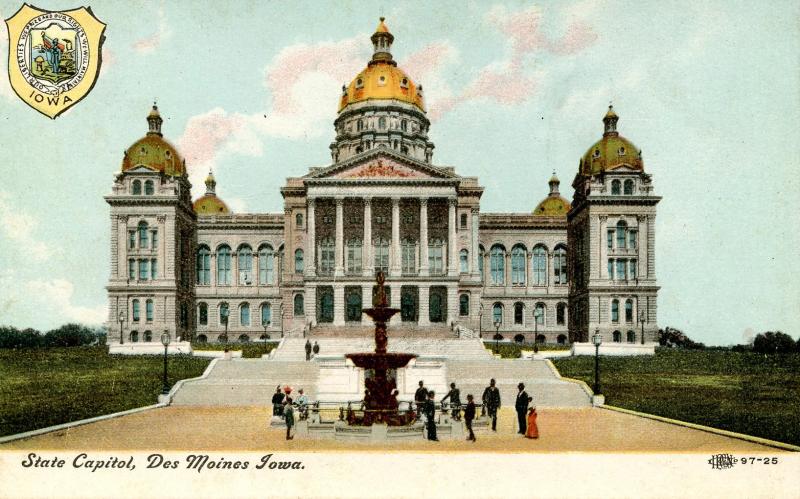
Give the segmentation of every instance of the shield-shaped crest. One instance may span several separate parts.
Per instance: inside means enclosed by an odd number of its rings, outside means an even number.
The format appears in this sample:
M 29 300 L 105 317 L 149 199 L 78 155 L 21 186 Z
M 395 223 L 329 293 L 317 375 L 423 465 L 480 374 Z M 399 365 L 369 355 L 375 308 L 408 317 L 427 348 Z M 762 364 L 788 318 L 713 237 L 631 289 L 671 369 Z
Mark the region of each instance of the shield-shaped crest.
M 84 7 L 67 11 L 46 11 L 24 4 L 19 11 L 6 21 L 9 37 L 9 77 L 11 86 L 19 97 L 33 108 L 51 118 L 55 118 L 85 97 L 95 84 L 101 64 L 101 49 L 105 25 L 95 17 L 89 8 Z

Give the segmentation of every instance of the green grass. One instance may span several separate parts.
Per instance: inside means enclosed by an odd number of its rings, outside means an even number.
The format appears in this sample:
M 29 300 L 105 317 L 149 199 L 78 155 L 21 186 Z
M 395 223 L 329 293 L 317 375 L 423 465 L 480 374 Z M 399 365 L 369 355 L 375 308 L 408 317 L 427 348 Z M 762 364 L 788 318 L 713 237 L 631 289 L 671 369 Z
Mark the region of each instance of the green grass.
M 499 353 L 502 358 L 521 358 L 521 350 L 529 351 L 533 351 L 535 345 L 531 344 L 505 343 L 499 343 L 497 347 L 497 353 Z M 571 349 L 569 345 L 547 344 L 539 344 L 538 347 L 539 351 L 556 351 L 567 350 Z M 495 351 L 495 342 L 484 342 L 484 348 L 493 352 Z
M 97 347 L 47 348 L 40 349 L 0 350 L 0 435 L 8 435 L 139 407 L 156 403 L 162 387 L 163 356 L 109 356 L 106 347 Z M 168 361 L 168 380 L 171 385 L 181 379 L 199 376 L 211 360 L 182 355 L 170 355 Z
M 800 354 L 771 355 L 767 356 L 748 352 L 659 349 L 655 356 L 619 357 L 600 357 L 601 391 L 605 396 L 607 404 L 675 419 L 793 444 L 800 446 Z M 583 380 L 593 387 L 594 375 L 594 356 L 552 359 L 563 376 Z
M 246 343 L 192 343 L 193 350 L 212 351 L 223 351 L 227 348 L 232 351 L 241 349 L 243 358 L 261 358 L 262 355 L 267 354 L 278 346 L 278 342 L 269 342 L 265 344 L 264 342 L 250 342 Z

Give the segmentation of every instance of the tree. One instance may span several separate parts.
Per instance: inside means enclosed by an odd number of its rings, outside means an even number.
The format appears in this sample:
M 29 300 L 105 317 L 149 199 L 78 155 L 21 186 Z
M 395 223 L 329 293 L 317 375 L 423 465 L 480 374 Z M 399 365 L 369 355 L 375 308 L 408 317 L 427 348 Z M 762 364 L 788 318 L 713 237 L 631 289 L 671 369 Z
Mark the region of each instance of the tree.
M 789 353 L 796 349 L 796 344 L 792 337 L 780 331 L 773 332 L 768 330 L 768 332 L 760 333 L 755 337 L 753 344 L 753 351 L 759 353 Z
M 46 346 L 55 347 L 68 347 L 92 344 L 96 339 L 94 332 L 88 327 L 73 323 L 64 325 L 56 329 L 47 332 L 44 337 L 44 342 Z
M 43 337 L 39 331 L 31 328 L 20 330 L 14 327 L 9 326 L 7 327 L 0 327 L 0 348 L 18 349 L 21 348 L 35 348 L 43 345 Z
M 663 346 L 692 349 L 702 349 L 706 347 L 703 343 L 693 341 L 681 331 L 675 328 L 667 327 L 659 330 L 659 344 Z

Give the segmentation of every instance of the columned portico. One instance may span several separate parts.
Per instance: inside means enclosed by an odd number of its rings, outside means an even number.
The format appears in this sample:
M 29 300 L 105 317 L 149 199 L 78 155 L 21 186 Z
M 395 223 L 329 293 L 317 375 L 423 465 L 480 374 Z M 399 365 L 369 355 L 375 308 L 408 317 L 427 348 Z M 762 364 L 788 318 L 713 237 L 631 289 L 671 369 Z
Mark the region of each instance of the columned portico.
M 372 252 L 372 213 L 371 209 L 372 201 L 372 197 L 366 197 L 363 199 L 364 209 L 364 213 L 363 217 L 364 225 L 363 232 L 364 236 L 362 249 L 363 259 L 363 275 L 366 277 L 370 277 L 374 275 L 374 264 Z M 364 295 L 367 296 L 372 296 L 370 291 L 370 295 Z
M 335 276 L 339 277 L 344 275 L 344 261 L 343 226 L 343 205 L 344 199 L 340 197 L 335 198 L 336 213 L 335 252 Z
M 449 198 L 448 203 L 448 276 L 458 276 L 458 260 L 456 226 L 456 212 L 457 198 Z
M 473 278 L 479 278 L 479 223 L 479 208 L 471 208 L 471 223 L 472 227 L 471 238 L 471 274 Z
M 307 258 L 307 264 L 305 270 L 305 276 L 312 277 L 316 275 L 316 252 L 315 223 L 315 204 L 316 200 L 313 198 L 308 198 L 307 205 L 307 240 L 308 242 L 306 250 Z
M 420 198 L 420 218 L 419 222 L 420 230 L 420 242 L 419 240 L 420 250 L 419 275 L 422 276 L 429 276 L 429 268 L 428 263 L 429 259 L 428 252 L 428 214 L 427 210 L 428 200 L 427 198 Z
M 391 197 L 392 209 L 391 243 L 390 260 L 390 276 L 396 277 L 401 275 L 400 252 L 400 197 Z

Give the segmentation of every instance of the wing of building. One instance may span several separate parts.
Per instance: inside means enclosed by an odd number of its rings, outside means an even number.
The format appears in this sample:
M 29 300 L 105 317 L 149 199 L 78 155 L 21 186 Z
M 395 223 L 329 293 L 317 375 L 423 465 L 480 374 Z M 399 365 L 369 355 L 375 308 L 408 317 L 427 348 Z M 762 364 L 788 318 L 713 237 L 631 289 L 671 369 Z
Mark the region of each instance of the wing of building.
M 420 329 L 438 337 L 459 326 L 488 338 L 498 333 L 508 339 L 554 343 L 582 342 L 599 330 L 605 341 L 634 342 L 654 339 L 657 332 L 654 221 L 657 202 L 650 175 L 645 173 L 640 150 L 616 131 L 618 116 L 609 107 L 603 136 L 580 158 L 572 204 L 560 195 L 556 174 L 549 180 L 549 192 L 537 206 L 521 206 L 520 213 L 483 213 L 480 206 L 483 189 L 478 178 L 460 176 L 454 167 L 434 164 L 422 86 L 398 67 L 390 52 L 394 38 L 382 19 L 372 39 L 375 53 L 364 69 L 342 88 L 329 166 L 310 169 L 304 177 L 288 178 L 282 189 L 284 213 L 234 214 L 216 194 L 216 182 L 211 172 L 206 180 L 207 193 L 192 203 L 185 164 L 178 151 L 163 138 L 157 106 L 148 114 L 148 133 L 126 150 L 108 202 L 112 210 L 109 339 L 120 342 L 152 341 L 164 331 L 192 341 L 246 341 L 311 330 L 336 336 L 366 323 L 361 309 L 371 305 L 375 272 L 385 271 L 390 304 L 402 311 L 393 320 L 394 327 Z

